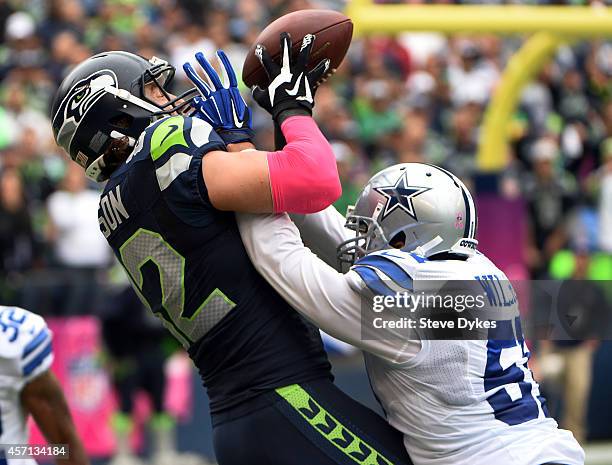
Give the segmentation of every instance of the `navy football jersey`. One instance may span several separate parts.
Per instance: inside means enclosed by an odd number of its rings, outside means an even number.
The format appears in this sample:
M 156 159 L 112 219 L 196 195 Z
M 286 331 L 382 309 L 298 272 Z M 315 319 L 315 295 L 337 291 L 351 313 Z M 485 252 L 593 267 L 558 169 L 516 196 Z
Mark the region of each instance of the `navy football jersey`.
M 273 388 L 330 376 L 330 366 L 322 346 L 318 330 L 299 316 L 254 269 L 242 244 L 233 213 L 216 210 L 210 203 L 201 171 L 202 157 L 211 150 L 226 150 L 223 142 L 207 122 L 194 118 L 171 116 L 155 122 L 144 131 L 130 157 L 109 179 L 100 201 L 99 214 L 100 228 L 129 276 L 137 293 L 187 350 L 198 369 L 209 394 L 212 412 L 218 412 Z

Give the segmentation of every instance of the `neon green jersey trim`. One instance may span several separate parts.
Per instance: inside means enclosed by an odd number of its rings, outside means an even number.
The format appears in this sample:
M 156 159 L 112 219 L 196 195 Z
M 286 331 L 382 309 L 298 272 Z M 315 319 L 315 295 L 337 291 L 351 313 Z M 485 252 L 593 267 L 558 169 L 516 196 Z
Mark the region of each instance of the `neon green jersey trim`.
M 186 147 L 189 147 L 185 139 L 183 131 L 184 129 L 184 118 L 180 116 L 174 116 L 166 119 L 156 127 L 151 137 L 151 156 L 154 161 L 161 157 L 169 148 L 175 145 L 182 145 Z
M 343 425 L 332 415 L 328 412 L 307 392 L 299 385 L 295 384 L 276 389 L 275 391 L 297 411 L 312 427 L 357 464 L 362 465 L 392 465 L 392 462 L 385 457 L 373 447 L 353 433 L 350 429 Z M 367 457 L 362 459 L 359 457 L 364 455 L 364 450 L 371 450 Z M 347 444 L 347 438 L 353 439 Z M 307 415 L 308 412 L 315 415 Z M 319 410 L 314 414 L 317 408 Z M 333 425 L 335 426 L 330 430 Z

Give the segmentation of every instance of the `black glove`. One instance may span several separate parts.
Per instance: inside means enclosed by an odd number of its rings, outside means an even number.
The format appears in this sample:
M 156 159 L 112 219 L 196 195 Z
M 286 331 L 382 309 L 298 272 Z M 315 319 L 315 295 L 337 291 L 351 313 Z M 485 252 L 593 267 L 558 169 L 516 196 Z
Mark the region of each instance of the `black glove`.
M 282 132 L 280 125 L 277 121 L 274 121 L 273 126 L 274 124 L 274 140 L 275 150 L 282 150 L 287 144 L 285 137 Z
M 311 115 L 314 104 L 314 96 L 317 87 L 329 68 L 330 63 L 329 59 L 322 60 L 315 68 L 308 72 L 306 70 L 310 54 L 315 38 L 313 34 L 307 34 L 302 41 L 299 53 L 295 63 L 290 63 L 290 57 L 292 45 L 290 35 L 285 32 L 280 35 L 282 57 L 280 66 L 274 62 L 264 46 L 259 43 L 256 47 L 255 53 L 265 70 L 271 82 L 265 90 L 257 86 L 253 87 L 253 98 L 259 105 L 271 114 L 274 120 L 278 122 L 288 116 L 295 115 Z

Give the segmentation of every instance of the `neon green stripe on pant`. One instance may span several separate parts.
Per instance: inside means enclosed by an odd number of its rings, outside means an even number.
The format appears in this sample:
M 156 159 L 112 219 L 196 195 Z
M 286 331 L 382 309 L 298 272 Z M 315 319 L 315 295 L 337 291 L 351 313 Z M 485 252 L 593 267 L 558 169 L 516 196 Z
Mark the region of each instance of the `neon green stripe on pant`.
M 277 393 L 286 401 L 318 432 L 353 461 L 360 465 L 394 465 L 388 459 L 366 442 L 360 438 L 328 412 L 299 385 L 295 384 L 276 389 Z

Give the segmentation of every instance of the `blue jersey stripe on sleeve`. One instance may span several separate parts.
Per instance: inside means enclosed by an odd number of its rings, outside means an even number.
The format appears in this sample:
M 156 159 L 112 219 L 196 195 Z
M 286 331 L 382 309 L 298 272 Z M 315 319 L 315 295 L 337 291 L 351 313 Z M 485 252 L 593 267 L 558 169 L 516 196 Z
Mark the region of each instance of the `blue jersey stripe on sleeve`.
M 43 344 L 45 340 L 47 340 L 49 336 L 49 330 L 45 327 L 40 331 L 32 341 L 25 346 L 22 357 L 24 359 L 37 348 Z
M 27 376 L 33 372 L 37 367 L 39 367 L 46 358 L 48 356 L 51 354 L 52 350 L 51 340 L 50 339 L 46 346 L 29 362 L 24 366 L 23 371 L 23 375 Z
M 378 269 L 388 276 L 393 281 L 399 286 L 407 290 L 413 290 L 413 281 L 411 276 L 402 268 L 391 260 L 380 255 L 369 255 L 371 256 L 366 256 L 356 262 L 356 265 L 367 265 Z
M 366 285 L 371 291 L 377 295 L 395 295 L 395 292 L 386 285 L 383 281 L 376 273 L 373 269 L 363 266 L 356 265 L 351 269 L 354 271 L 360 276 Z

